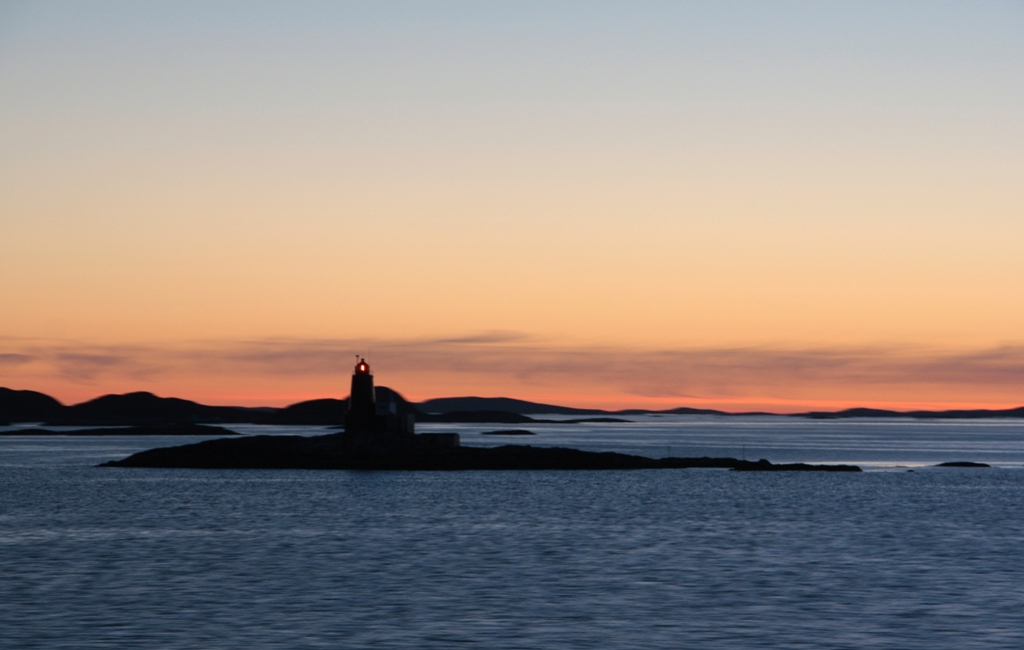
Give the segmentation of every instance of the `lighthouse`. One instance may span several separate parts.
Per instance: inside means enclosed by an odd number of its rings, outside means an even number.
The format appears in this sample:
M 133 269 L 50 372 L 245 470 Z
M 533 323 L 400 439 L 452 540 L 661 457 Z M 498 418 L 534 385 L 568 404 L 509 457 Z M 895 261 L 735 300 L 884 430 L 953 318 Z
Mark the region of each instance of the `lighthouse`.
M 376 414 L 376 399 L 372 373 L 365 359 L 360 359 L 356 365 L 351 379 L 351 390 L 345 424 L 346 431 L 373 431 L 373 421 Z
M 403 414 L 399 412 L 399 406 L 393 399 L 377 402 L 373 377 L 369 364 L 361 357 L 353 370 L 350 396 L 345 421 L 345 433 L 362 433 L 410 435 L 414 434 L 415 418 L 412 413 Z

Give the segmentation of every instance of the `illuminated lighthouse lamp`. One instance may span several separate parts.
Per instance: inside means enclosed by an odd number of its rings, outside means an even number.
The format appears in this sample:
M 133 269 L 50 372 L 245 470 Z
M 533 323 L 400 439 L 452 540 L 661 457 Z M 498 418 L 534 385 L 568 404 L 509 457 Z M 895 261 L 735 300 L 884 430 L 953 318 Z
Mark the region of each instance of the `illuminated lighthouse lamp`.
M 401 407 L 395 399 L 393 391 L 388 391 L 383 397 L 382 403 L 377 401 L 373 377 L 368 363 L 360 356 L 353 373 L 347 412 L 345 418 L 345 433 L 353 440 L 366 440 L 368 436 L 377 440 L 390 440 L 389 445 L 398 441 L 403 445 L 411 445 L 415 448 L 430 447 L 455 448 L 460 446 L 460 438 L 458 433 L 435 433 L 415 434 L 415 412 L 404 401 Z
M 414 413 L 399 413 L 398 404 L 389 396 L 382 402 L 377 401 L 373 377 L 368 363 L 360 357 L 352 376 L 350 396 L 345 421 L 345 430 L 349 433 L 360 433 L 413 435 L 415 424 Z

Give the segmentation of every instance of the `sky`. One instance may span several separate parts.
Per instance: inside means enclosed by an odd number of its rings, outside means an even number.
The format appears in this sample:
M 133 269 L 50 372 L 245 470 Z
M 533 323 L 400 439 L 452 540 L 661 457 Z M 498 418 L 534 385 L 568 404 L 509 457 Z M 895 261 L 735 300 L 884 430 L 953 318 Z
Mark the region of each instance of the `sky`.
M 1024 402 L 1024 2 L 923 2 L 48 2 L 0 2 L 0 386 L 44 391 L 70 404 L 103 394 L 145 390 L 218 404 L 271 405 L 346 395 L 355 354 L 367 355 L 378 381 L 413 399 L 461 395 L 506 396 L 587 407 L 698 407 L 785 412 L 865 406 L 892 408 L 1002 408 Z

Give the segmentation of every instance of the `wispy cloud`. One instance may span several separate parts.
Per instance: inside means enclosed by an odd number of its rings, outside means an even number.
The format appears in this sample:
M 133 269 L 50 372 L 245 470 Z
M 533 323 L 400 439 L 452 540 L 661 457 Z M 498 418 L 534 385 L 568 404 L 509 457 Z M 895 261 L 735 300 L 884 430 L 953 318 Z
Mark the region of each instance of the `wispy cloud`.
M 455 344 L 453 345 L 486 344 L 502 344 L 522 342 L 532 339 L 529 335 L 523 333 L 510 331 L 491 331 L 472 335 L 450 338 L 442 338 L 424 341 L 422 343 L 428 343 L 432 342 L 435 344 L 444 345 Z
M 0 353 L 0 368 L 7 366 L 17 366 L 29 363 L 34 360 L 33 356 L 27 354 L 15 353 Z

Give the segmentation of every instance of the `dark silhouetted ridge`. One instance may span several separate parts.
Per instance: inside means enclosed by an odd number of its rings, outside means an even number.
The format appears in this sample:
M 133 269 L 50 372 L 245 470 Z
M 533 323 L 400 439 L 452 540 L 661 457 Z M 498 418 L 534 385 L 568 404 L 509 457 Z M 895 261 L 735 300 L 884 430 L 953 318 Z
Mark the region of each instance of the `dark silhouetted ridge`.
M 159 397 L 148 392 L 136 392 L 120 395 L 107 395 L 79 404 L 64 408 L 57 416 L 46 420 L 50 425 L 99 426 L 210 423 L 264 423 L 270 415 L 265 409 L 207 406 L 183 399 Z
M 988 409 L 931 411 L 926 410 L 908 411 L 900 411 L 866 408 L 854 408 L 833 412 L 812 412 L 795 414 L 796 417 L 804 417 L 814 419 L 874 418 L 903 418 L 926 419 L 979 419 L 1002 418 L 1024 418 L 1024 406 L 1011 409 L 994 410 Z
M 23 422 L 40 422 L 47 421 L 56 416 L 66 407 L 54 398 L 39 392 L 27 390 L 16 390 L 0 387 L 0 424 Z
M 701 409 L 686 407 L 679 407 L 671 409 L 659 411 L 646 411 L 649 413 L 656 413 L 682 415 L 735 415 L 732 413 L 728 413 L 723 411 L 711 409 Z M 628 414 L 627 412 L 623 411 L 622 414 Z
M 866 408 L 852 408 L 834 412 L 812 412 L 797 414 L 795 415 L 799 417 L 805 417 L 813 419 L 830 419 L 853 418 L 888 417 L 898 417 L 906 415 L 895 411 Z
M 636 409 L 608 410 L 575 408 L 501 397 L 495 398 L 473 397 L 454 397 L 428 400 L 417 405 L 421 412 L 438 415 L 456 413 L 481 412 L 496 413 L 500 412 L 524 415 L 637 415 L 655 414 L 700 415 L 738 415 L 718 410 L 681 407 L 664 410 Z M 765 413 L 745 413 L 741 415 L 770 415 Z
M 501 397 L 495 398 L 473 397 L 464 397 L 438 398 L 425 401 L 417 405 L 421 412 L 433 414 L 440 414 L 456 412 L 503 412 L 524 415 L 551 414 L 570 415 L 581 415 L 604 414 L 609 412 L 596 409 L 583 409 L 546 404 Z
M 53 425 L 84 426 L 116 426 L 203 423 L 222 424 L 342 425 L 347 409 L 347 399 L 328 398 L 305 401 L 282 408 L 251 408 L 232 406 L 208 406 L 184 399 L 159 397 L 148 392 L 137 392 L 120 395 L 106 395 L 80 404 L 65 406 L 51 397 L 34 391 L 0 388 L 0 423 L 43 422 Z M 777 415 L 766 413 L 732 413 L 715 410 L 684 407 L 662 410 L 629 409 L 614 411 L 565 407 L 508 398 L 461 397 L 432 399 L 419 404 L 411 403 L 395 390 L 382 386 L 376 388 L 377 402 L 394 402 L 399 416 L 414 414 L 418 422 L 483 423 L 508 424 L 614 422 L 609 416 L 660 414 L 741 416 L 746 415 Z M 896 411 L 867 408 L 855 408 L 832 412 L 815 411 L 793 415 L 815 419 L 870 418 L 888 417 L 928 419 L 1024 418 L 1024 407 L 999 410 Z M 532 416 L 544 414 L 594 416 L 557 421 L 538 419 Z
M 293 425 L 331 425 L 343 423 L 348 406 L 348 400 L 326 398 L 300 402 L 278 410 L 269 417 L 269 422 L 274 424 Z

